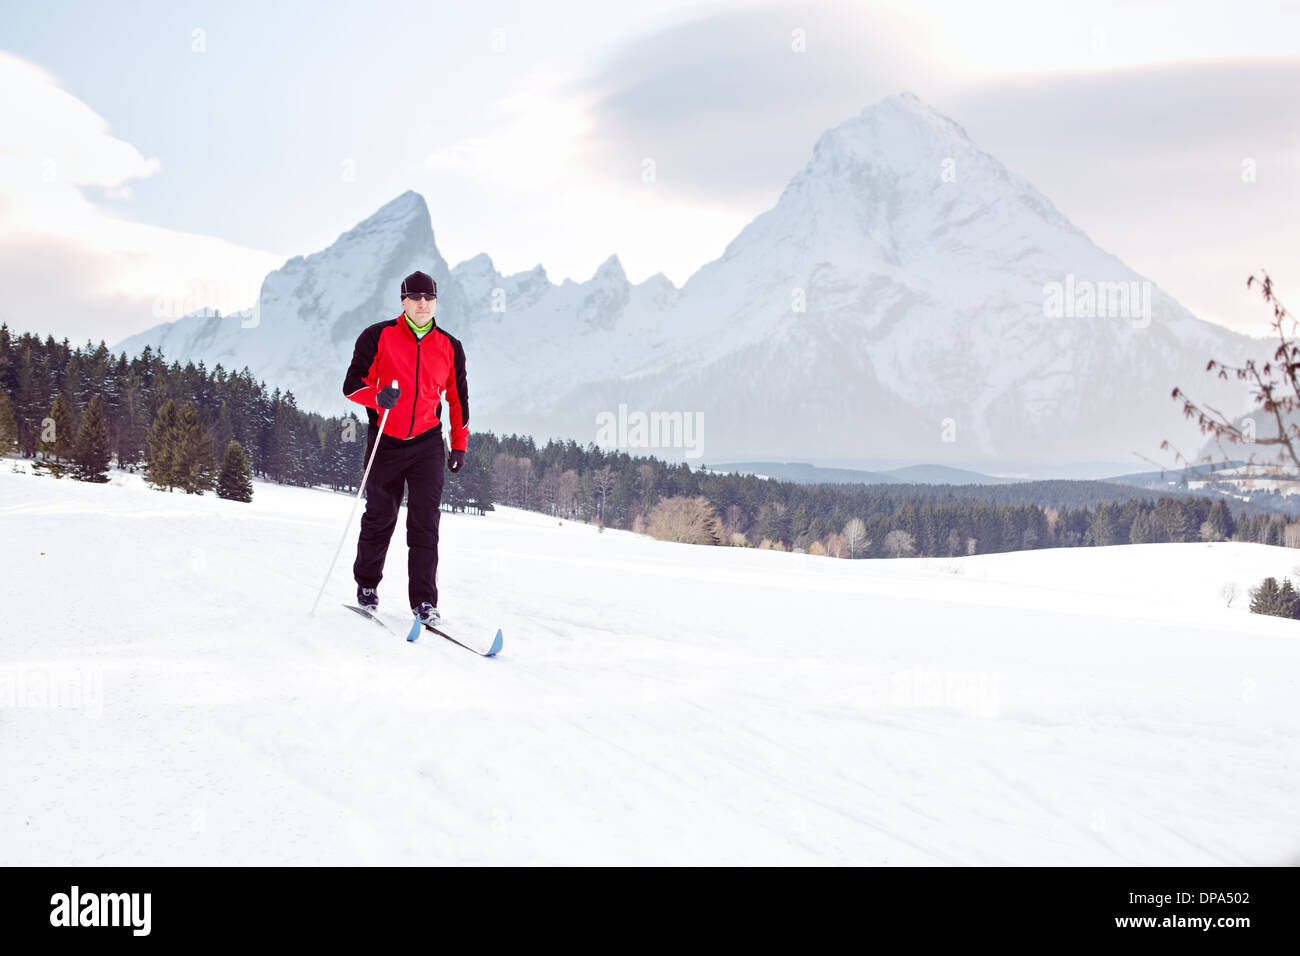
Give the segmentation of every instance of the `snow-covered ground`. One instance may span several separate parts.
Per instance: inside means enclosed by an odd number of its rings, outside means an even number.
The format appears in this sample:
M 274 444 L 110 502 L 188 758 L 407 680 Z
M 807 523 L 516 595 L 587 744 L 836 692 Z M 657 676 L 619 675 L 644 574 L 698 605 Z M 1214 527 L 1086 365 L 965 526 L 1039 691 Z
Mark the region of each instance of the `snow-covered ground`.
M 258 483 L 252 505 L 151 490 L 133 475 L 99 486 L 16 473 L 0 460 L 0 859 L 9 864 L 1078 864 L 1097 865 L 1292 864 L 1300 862 L 1300 623 L 1247 614 L 1246 590 L 1267 575 L 1290 575 L 1300 551 L 1241 544 L 1162 544 L 935 559 L 854 562 L 766 551 L 677 545 L 504 508 L 487 516 L 443 515 L 441 583 L 443 617 L 475 632 L 504 627 L 505 651 L 488 660 L 429 636 L 410 646 L 348 612 L 356 521 L 315 617 L 308 615 L 352 505 L 348 496 Z M 406 587 L 403 515 L 379 592 L 387 610 L 402 610 Z M 1219 590 L 1230 581 L 1239 592 L 1229 608 Z

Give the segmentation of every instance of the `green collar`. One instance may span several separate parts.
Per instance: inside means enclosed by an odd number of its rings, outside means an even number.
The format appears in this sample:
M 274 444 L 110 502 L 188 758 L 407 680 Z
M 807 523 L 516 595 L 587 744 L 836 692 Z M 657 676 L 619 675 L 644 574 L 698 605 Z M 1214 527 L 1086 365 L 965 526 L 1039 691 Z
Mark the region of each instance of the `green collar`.
M 423 336 L 433 329 L 435 322 L 434 318 L 430 319 L 427 325 L 421 327 L 416 325 L 409 315 L 404 312 L 403 315 L 411 329 L 419 336 Z

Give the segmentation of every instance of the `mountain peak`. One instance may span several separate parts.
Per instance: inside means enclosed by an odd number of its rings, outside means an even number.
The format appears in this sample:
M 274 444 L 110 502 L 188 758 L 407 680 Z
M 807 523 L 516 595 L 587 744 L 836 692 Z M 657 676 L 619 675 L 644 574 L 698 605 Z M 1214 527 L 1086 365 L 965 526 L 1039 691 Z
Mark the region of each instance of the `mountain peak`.
M 902 91 L 883 98 L 876 103 L 866 106 L 859 115 L 866 115 L 875 111 L 886 109 L 911 112 L 921 114 L 931 114 L 938 115 L 936 111 L 915 94 L 910 91 Z
M 919 97 L 910 91 L 903 91 L 885 97 L 877 103 L 867 106 L 862 112 L 863 114 L 882 109 L 889 109 L 904 110 L 928 116 L 936 116 L 947 119 Z
M 644 280 L 640 285 L 643 286 L 649 286 L 657 288 L 662 287 L 670 288 L 676 291 L 677 287 L 661 270 Z
M 380 222 L 420 219 L 431 220 L 426 202 L 421 194 L 413 190 L 408 190 L 381 206 L 378 210 L 358 224 L 359 227 Z
M 1078 232 L 1032 185 L 973 143 L 964 128 L 910 92 L 900 92 L 871 105 L 819 136 L 807 165 L 789 182 L 775 208 L 757 219 L 728 246 L 723 258 L 736 254 L 743 236 L 756 225 L 764 235 L 789 237 L 801 249 L 833 241 L 843 250 L 854 247 L 882 264 L 898 264 L 903 258 L 931 248 L 940 235 L 963 247 L 984 240 L 996 245 L 999 228 L 1024 233 L 1024 224 L 1011 224 L 1012 210 L 1024 210 L 1052 227 Z
M 612 254 L 597 268 L 592 280 L 611 280 L 618 283 L 627 284 L 627 277 L 617 254 Z
M 423 197 L 417 192 L 409 190 L 387 203 L 339 237 L 334 246 L 353 247 L 359 244 L 366 246 L 383 245 L 390 247 L 399 243 L 413 240 L 418 243 L 433 245 L 433 230 L 428 208 Z
M 464 274 L 495 274 L 495 267 L 493 261 L 487 253 L 480 253 L 456 265 L 451 271 L 453 275 L 458 277 Z
M 849 161 L 867 160 L 874 165 L 900 167 L 937 155 L 953 156 L 976 148 L 963 128 L 954 121 L 931 107 L 913 93 L 902 91 L 867 107 L 859 114 L 824 132 L 814 147 L 814 159 L 833 166 Z

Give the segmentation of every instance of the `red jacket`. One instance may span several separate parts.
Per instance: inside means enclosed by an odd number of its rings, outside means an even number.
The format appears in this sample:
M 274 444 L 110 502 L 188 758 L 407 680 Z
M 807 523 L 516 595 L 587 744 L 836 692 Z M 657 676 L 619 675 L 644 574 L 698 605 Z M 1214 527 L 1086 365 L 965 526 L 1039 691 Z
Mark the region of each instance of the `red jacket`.
M 353 358 L 343 383 L 343 393 L 347 398 L 366 407 L 371 425 L 378 428 L 381 412 L 376 401 L 379 391 L 397 381 L 400 391 L 397 403 L 388 414 L 382 434 L 401 439 L 413 438 L 438 425 L 441 400 L 445 394 L 449 412 L 449 449 L 467 449 L 469 416 L 464 351 L 461 342 L 436 326 L 421 338 L 417 338 L 404 315 L 369 326 L 357 337 Z

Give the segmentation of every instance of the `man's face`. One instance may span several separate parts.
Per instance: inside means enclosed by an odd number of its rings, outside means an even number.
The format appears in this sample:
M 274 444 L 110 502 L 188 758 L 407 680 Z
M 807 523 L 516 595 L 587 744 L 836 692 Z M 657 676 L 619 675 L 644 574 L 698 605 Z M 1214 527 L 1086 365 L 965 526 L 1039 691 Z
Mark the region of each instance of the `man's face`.
M 420 326 L 425 325 L 435 315 L 436 296 L 431 299 L 422 297 L 426 294 L 421 294 L 420 298 L 408 296 L 402 299 L 403 308 Z

